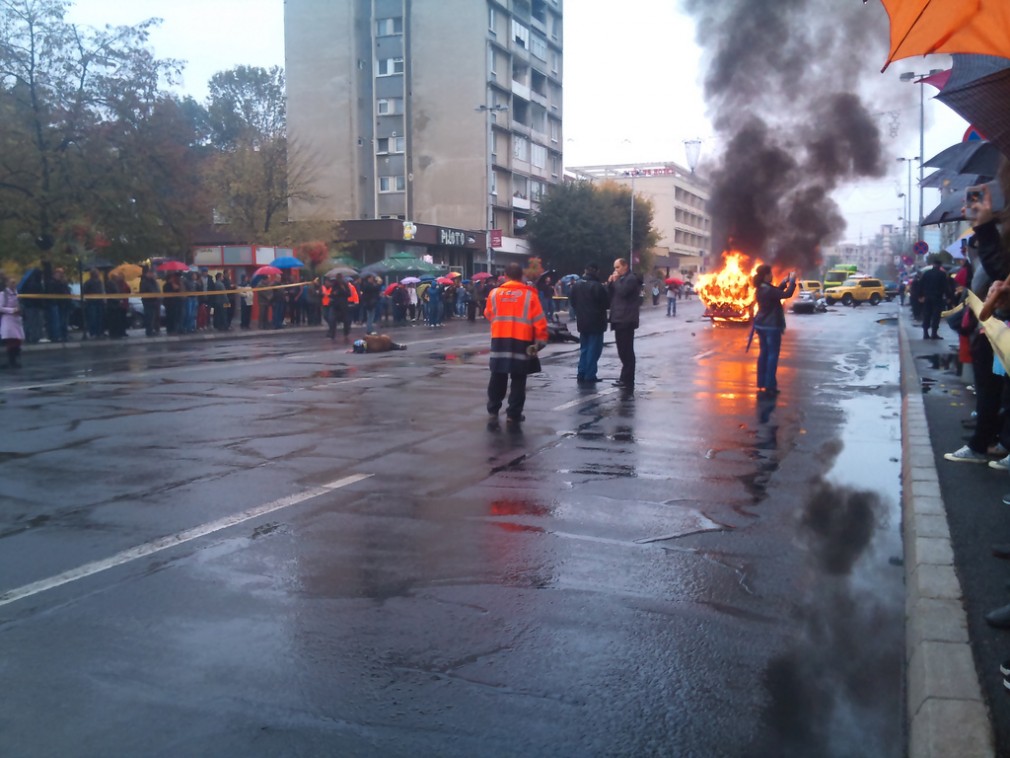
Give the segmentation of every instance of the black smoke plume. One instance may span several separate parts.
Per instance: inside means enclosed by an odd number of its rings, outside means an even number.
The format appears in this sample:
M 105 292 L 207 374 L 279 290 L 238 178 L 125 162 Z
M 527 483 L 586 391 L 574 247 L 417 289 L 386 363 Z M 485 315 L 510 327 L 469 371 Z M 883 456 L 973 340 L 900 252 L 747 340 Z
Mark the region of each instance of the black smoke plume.
M 820 263 L 820 245 L 837 241 L 846 224 L 830 193 L 843 183 L 862 177 L 882 177 L 885 167 L 880 131 L 861 94 L 881 87 L 877 64 L 886 58 L 888 25 L 882 7 L 829 0 L 681 0 L 685 9 L 696 19 L 698 40 L 706 56 L 705 97 L 724 151 L 710 171 L 712 187 L 709 209 L 713 222 L 713 244 L 722 249 L 734 248 L 785 267 L 812 268 Z

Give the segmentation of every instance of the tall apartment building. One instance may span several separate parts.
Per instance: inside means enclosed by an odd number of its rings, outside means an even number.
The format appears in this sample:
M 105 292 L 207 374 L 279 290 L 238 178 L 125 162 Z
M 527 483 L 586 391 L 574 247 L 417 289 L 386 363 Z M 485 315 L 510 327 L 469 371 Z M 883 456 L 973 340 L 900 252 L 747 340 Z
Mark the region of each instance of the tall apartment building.
M 495 255 L 495 268 L 526 251 L 521 229 L 547 187 L 562 180 L 562 0 L 285 0 L 285 30 L 288 132 L 296 158 L 311 165 L 310 197 L 291 202 L 292 218 L 338 220 L 359 242 L 359 250 L 368 261 L 399 251 L 431 254 L 437 261 L 470 272 L 485 268 L 488 229 L 502 230 L 503 240 Z
M 710 192 L 706 182 L 689 169 L 670 162 L 655 163 L 618 164 L 574 167 L 566 167 L 567 173 L 578 178 L 611 181 L 629 188 L 635 195 L 647 198 L 653 205 L 653 225 L 660 237 L 652 252 L 655 266 L 668 274 L 679 274 L 689 277 L 704 271 L 705 256 L 711 252 L 711 218 L 706 210 Z

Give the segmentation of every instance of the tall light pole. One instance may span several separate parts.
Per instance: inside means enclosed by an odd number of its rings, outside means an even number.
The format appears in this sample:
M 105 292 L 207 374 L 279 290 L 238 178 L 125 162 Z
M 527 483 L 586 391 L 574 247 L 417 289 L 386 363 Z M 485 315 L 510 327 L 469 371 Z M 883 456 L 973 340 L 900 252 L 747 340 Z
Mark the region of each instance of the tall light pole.
M 494 217 L 493 213 L 494 201 L 493 193 L 494 179 L 493 156 L 494 147 L 493 140 L 493 124 L 495 120 L 495 114 L 508 111 L 508 107 L 500 104 L 491 105 L 484 104 L 477 106 L 475 110 L 486 112 L 487 148 L 487 172 L 485 177 L 487 206 L 486 249 L 487 271 L 493 274 L 493 251 L 491 243 L 491 232 L 494 225 Z
M 907 201 L 907 211 L 905 215 L 906 221 L 906 243 L 910 248 L 913 243 L 912 241 L 911 222 L 912 198 L 911 194 L 912 178 L 912 162 L 916 160 L 920 160 L 920 170 L 921 168 L 921 161 L 918 155 L 911 157 L 899 157 L 896 159 L 899 163 L 904 161 L 907 165 L 908 181 L 908 187 L 906 195 Z M 920 229 L 921 227 L 921 208 L 920 206 Z M 921 182 L 920 184 L 920 193 L 921 191 Z
M 920 85 L 920 118 L 919 129 L 920 135 L 919 154 L 920 158 L 919 175 L 919 197 L 918 218 L 919 222 L 917 234 L 921 232 L 922 221 L 924 217 L 923 210 L 923 180 L 924 142 L 924 94 L 925 78 L 941 73 L 942 69 L 932 69 L 927 73 L 922 74 L 911 72 L 905 72 L 900 75 L 900 80 L 904 82 L 912 81 Z
M 637 173 L 637 169 L 633 169 L 631 173 L 631 191 L 630 214 L 629 249 L 629 271 L 633 270 L 634 260 L 634 216 L 635 194 L 635 178 Z

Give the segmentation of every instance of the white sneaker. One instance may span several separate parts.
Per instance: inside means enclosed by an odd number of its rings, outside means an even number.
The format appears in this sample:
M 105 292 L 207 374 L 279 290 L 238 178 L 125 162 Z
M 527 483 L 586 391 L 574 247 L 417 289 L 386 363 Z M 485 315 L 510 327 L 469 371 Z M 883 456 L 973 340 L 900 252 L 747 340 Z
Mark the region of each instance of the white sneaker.
M 974 451 L 969 446 L 965 445 L 954 452 L 945 454 L 944 459 L 955 462 L 983 463 L 987 463 L 989 459 L 986 455 Z
M 989 461 L 988 466 L 993 469 L 1005 471 L 1010 471 L 1010 453 L 1008 455 L 998 460 Z

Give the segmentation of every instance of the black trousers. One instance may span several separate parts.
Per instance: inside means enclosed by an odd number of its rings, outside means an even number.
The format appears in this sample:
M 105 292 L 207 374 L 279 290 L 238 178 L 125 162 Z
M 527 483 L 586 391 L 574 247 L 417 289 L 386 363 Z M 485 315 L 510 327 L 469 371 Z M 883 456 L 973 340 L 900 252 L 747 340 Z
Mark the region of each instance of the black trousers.
M 939 325 L 940 318 L 943 307 L 943 303 L 940 299 L 927 297 L 922 305 L 922 327 L 924 336 L 936 335 Z
M 636 358 L 634 348 L 635 327 L 628 325 L 612 324 L 618 356 L 622 365 L 620 376 L 620 381 L 628 385 L 633 385 L 635 381 Z
M 521 417 L 525 403 L 526 395 L 527 376 L 526 372 L 509 374 L 492 372 L 487 389 L 488 398 L 487 409 L 489 413 L 496 414 L 500 409 L 505 398 L 509 383 L 511 378 L 511 389 L 508 395 L 508 401 L 506 412 L 506 417 L 517 419 Z

